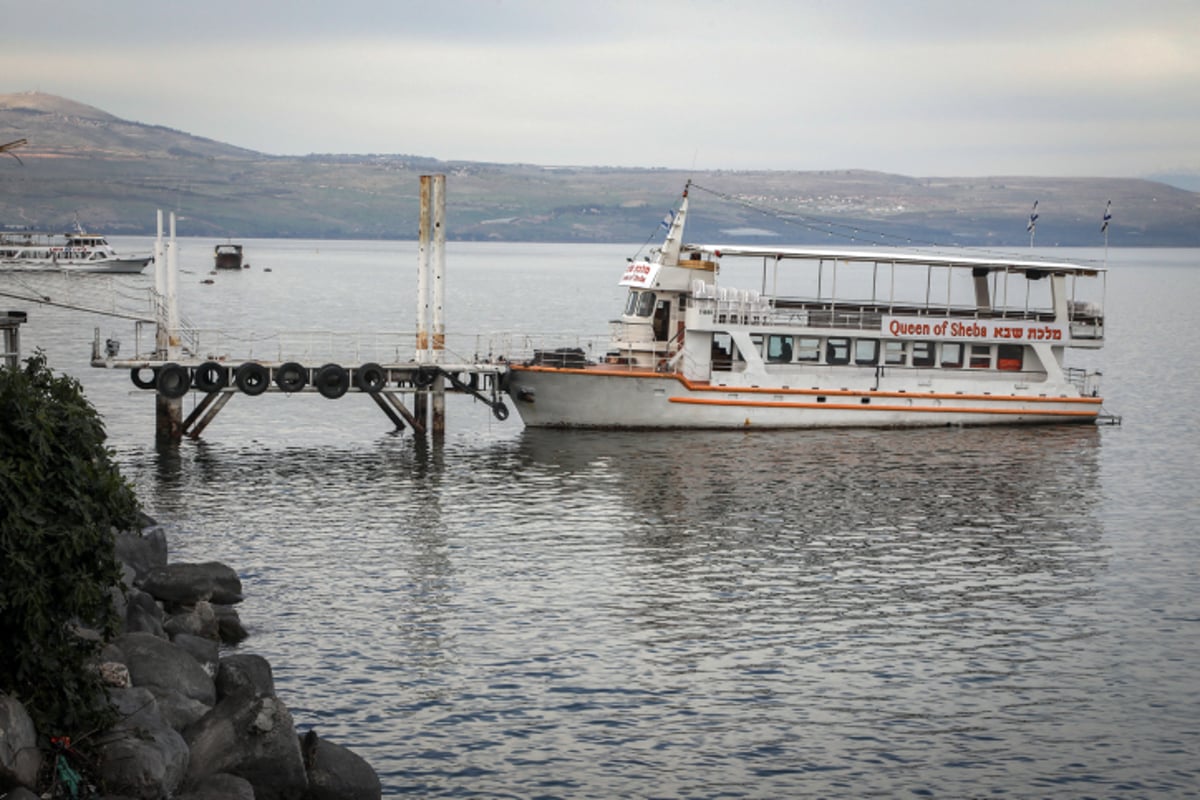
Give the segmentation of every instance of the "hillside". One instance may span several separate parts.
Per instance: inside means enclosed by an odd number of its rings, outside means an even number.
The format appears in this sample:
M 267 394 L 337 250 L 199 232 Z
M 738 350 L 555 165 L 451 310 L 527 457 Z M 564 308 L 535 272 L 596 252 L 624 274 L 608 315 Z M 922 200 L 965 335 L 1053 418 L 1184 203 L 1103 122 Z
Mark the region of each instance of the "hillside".
M 112 234 L 150 234 L 158 208 L 179 212 L 185 234 L 228 237 L 415 238 L 419 174 L 447 173 L 448 235 L 455 239 L 518 241 L 642 241 L 651 236 L 689 178 L 713 193 L 697 192 L 688 231 L 695 240 L 745 239 L 754 232 L 772 242 L 846 244 L 850 239 L 830 236 L 829 231 L 878 242 L 878 234 L 919 243 L 1016 246 L 1029 243 L 1025 225 L 1032 201 L 1039 200 L 1038 245 L 1101 245 L 1100 220 L 1107 199 L 1114 203 L 1110 242 L 1119 246 L 1200 246 L 1200 195 L 1153 181 L 1131 179 L 998 177 L 920 178 L 852 170 L 832 172 L 685 172 L 670 170 L 450 162 L 402 154 L 270 156 L 163 127 L 128 121 L 81 103 L 41 93 L 0 94 L 0 144 L 24 137 L 29 143 L 0 158 L 0 225 L 63 229 L 76 218 L 91 229 Z

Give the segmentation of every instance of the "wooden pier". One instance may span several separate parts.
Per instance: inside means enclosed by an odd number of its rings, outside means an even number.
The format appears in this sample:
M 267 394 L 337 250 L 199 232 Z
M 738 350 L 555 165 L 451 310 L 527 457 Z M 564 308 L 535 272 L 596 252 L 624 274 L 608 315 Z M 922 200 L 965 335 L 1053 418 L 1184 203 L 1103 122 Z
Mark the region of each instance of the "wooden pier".
M 309 393 L 335 400 L 354 392 L 368 395 L 399 430 L 407 426 L 417 435 L 445 433 L 445 397 L 448 392 L 469 394 L 486 404 L 497 419 L 505 420 L 509 412 L 502 399 L 508 367 L 504 359 L 462 359 L 448 355 L 445 345 L 444 306 L 445 236 L 445 175 L 422 176 L 418 266 L 417 325 L 411 359 L 378 361 L 335 359 L 308 360 L 305 356 L 262 360 L 208 352 L 181 326 L 177 302 L 177 253 L 174 213 L 169 216 L 169 238 L 163 239 L 163 219 L 160 211 L 155 249 L 155 337 L 153 350 L 122 359 L 116 342 L 102 342 L 98 328 L 93 342 L 92 367 L 128 370 L 134 386 L 156 394 L 156 438 L 163 442 L 198 437 L 235 395 L 254 397 L 267 393 Z M 182 413 L 182 397 L 194 391 L 204 395 L 185 419 Z
M 0 312 L 0 366 L 6 366 L 15 370 L 18 366 L 20 359 L 20 325 L 27 321 L 27 314 L 22 311 Z

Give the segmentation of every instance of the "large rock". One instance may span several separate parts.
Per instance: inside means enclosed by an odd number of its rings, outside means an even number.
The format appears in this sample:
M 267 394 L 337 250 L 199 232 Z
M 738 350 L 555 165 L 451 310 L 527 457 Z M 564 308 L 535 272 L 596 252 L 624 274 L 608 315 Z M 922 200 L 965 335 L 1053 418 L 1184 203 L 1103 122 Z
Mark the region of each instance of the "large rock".
M 381 796 L 381 783 L 376 773 L 364 759 L 346 748 L 317 737 L 316 732 L 311 730 L 299 740 L 309 783 L 302 800 L 378 800 Z
M 164 631 L 173 639 L 180 634 L 188 634 L 217 641 L 219 637 L 219 625 L 213 606 L 207 601 L 201 600 L 192 605 L 179 607 L 178 611 L 166 619 L 163 624 Z
M 237 644 L 248 638 L 249 634 L 241 622 L 239 614 L 233 606 L 213 603 L 212 607 L 217 619 L 219 638 L 221 642 L 228 644 Z
M 172 796 L 182 783 L 189 763 L 188 747 L 182 736 L 163 719 L 153 694 L 146 688 L 109 689 L 109 696 L 121 719 L 115 726 L 101 737 L 97 757 L 100 777 L 108 792 L 146 800 L 154 800 Z
M 234 654 L 220 660 L 215 682 L 219 700 L 230 697 L 241 696 L 249 699 L 275 696 L 272 670 L 268 661 L 261 656 L 253 654 Z
M 240 579 L 232 568 L 218 562 L 199 563 L 177 563 L 151 569 L 141 583 L 141 588 L 163 602 L 190 606 L 201 600 L 227 605 L 241 602 L 243 598 Z
M 196 659 L 184 650 L 165 640 L 147 633 L 130 633 L 117 638 L 114 643 L 124 656 L 124 662 L 129 669 L 132 683 L 136 687 L 149 687 L 176 692 L 211 707 L 216 701 L 216 691 L 214 681 Z
M 116 558 L 133 570 L 135 580 L 143 580 L 152 570 L 167 566 L 168 552 L 167 543 L 164 531 L 157 526 L 141 532 L 119 532 L 114 538 Z
M 253 787 L 249 781 L 234 775 L 222 773 L 203 778 L 199 780 L 185 792 L 176 796 L 175 800 L 255 800 L 255 795 Z
M 37 733 L 32 721 L 23 705 L 14 698 L 6 694 L 0 694 L 0 790 L 22 786 L 31 787 L 35 785 L 41 762 L 41 755 L 37 747 Z
M 165 638 L 166 634 L 163 627 L 163 612 L 161 607 L 152 595 L 135 588 L 130 588 L 126 593 L 125 631 L 129 633 L 142 632 Z
M 273 697 L 247 698 L 242 694 L 224 699 L 206 716 L 184 733 L 190 747 L 191 759 L 188 770 L 188 781 L 199 780 L 202 776 L 225 772 L 243 777 L 253 785 L 256 800 L 292 800 L 302 797 L 307 786 L 307 780 L 292 716 L 282 702 Z
M 219 664 L 219 653 L 220 647 L 219 642 L 213 639 L 180 633 L 171 638 L 172 643 L 191 655 L 204 669 L 206 673 L 215 678 Z

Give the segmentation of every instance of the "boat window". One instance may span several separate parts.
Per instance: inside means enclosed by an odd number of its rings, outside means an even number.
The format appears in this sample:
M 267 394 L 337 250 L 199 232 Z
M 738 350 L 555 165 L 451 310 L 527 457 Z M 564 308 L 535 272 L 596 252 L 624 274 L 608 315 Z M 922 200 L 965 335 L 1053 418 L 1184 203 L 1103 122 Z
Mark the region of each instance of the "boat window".
M 887 341 L 884 346 L 884 363 L 888 365 L 905 365 L 907 360 L 906 343 L 902 341 Z
M 991 367 L 991 349 L 990 345 L 972 345 L 971 349 L 969 367 L 975 369 L 986 369 Z
M 821 340 L 815 337 L 797 337 L 795 341 L 796 345 L 795 354 L 795 360 L 800 361 L 815 362 L 820 360 Z
M 631 289 L 629 293 L 626 306 L 623 314 L 627 316 L 632 316 L 636 313 L 640 292 L 636 290 Z
M 767 345 L 767 360 L 771 362 L 780 363 L 786 363 L 792 361 L 793 348 L 791 336 L 773 335 L 769 335 Z
M 848 338 L 836 337 L 830 337 L 826 343 L 826 357 L 825 359 L 827 364 L 848 364 L 850 360 L 850 341 Z
M 998 345 L 997 360 L 997 369 L 1004 371 L 1020 371 L 1023 367 L 1024 345 L 1002 344 Z
M 941 345 L 941 367 L 956 368 L 963 366 L 963 344 L 956 342 L 946 342 Z
M 879 340 L 875 339 L 858 339 L 855 343 L 855 363 L 859 365 L 870 365 L 877 364 L 879 359 Z
M 912 366 L 917 367 L 932 367 L 935 363 L 935 358 L 934 343 L 926 341 L 915 341 L 911 343 L 912 361 Z
M 712 339 L 711 358 L 713 370 L 729 371 L 732 367 L 733 353 L 733 344 L 731 336 L 726 333 L 714 333 Z
M 656 296 L 654 292 L 645 291 L 641 293 L 637 309 L 637 315 L 643 317 L 649 317 L 654 312 L 656 301 Z

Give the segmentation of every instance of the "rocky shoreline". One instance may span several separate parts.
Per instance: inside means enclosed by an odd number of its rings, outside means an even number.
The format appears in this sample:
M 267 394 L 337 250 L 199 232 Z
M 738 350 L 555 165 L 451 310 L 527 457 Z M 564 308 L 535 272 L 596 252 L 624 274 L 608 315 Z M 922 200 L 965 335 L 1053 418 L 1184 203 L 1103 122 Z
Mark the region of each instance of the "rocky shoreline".
M 24 708 L 12 697 L 0 694 L 0 800 L 37 800 L 34 788 L 56 782 L 62 794 L 42 796 L 68 797 L 73 775 L 94 788 L 92 797 L 193 800 L 370 800 L 381 797 L 381 784 L 374 770 L 351 750 L 318 737 L 314 730 L 298 733 L 289 710 L 275 692 L 270 664 L 260 656 L 228 650 L 248 637 L 235 608 L 243 599 L 240 577 L 221 562 L 168 564 L 166 534 L 148 519 L 144 530 L 116 535 L 116 554 L 123 567 L 125 589 L 113 588 L 113 600 L 124 623 L 121 635 L 104 646 L 97 666 L 120 719 L 112 728 L 90 735 L 86 742 L 50 742 L 45 732 L 37 732 Z

